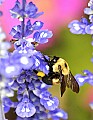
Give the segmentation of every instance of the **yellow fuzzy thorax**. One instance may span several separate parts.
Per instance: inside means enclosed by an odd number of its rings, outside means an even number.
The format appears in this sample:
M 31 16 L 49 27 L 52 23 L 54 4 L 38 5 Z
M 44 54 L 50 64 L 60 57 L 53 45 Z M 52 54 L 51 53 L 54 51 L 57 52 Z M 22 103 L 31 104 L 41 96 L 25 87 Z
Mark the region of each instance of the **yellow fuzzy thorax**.
M 55 64 L 53 66 L 53 72 L 59 72 L 58 68 L 59 64 L 61 66 L 62 74 L 64 75 L 68 75 L 69 73 L 69 68 L 68 64 L 64 59 L 60 58 L 59 58 Z M 66 63 L 67 67 L 65 65 Z

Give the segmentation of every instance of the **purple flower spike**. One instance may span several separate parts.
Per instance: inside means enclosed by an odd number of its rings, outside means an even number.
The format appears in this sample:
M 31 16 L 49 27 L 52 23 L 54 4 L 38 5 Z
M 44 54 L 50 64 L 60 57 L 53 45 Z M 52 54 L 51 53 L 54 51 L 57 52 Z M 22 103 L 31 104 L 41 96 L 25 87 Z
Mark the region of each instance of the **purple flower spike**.
M 25 118 L 26 117 L 30 117 L 34 115 L 36 111 L 36 110 L 34 106 L 29 100 L 24 100 L 23 98 L 22 102 L 20 102 L 17 106 L 16 110 L 16 114 L 20 117 Z
M 2 79 L 2 75 L 3 76 L 9 79 L 8 80 L 7 87 L 9 83 L 9 90 L 12 91 L 16 92 L 17 96 L 17 101 L 13 102 L 8 99 L 4 99 L 7 100 L 4 102 L 5 112 L 9 112 L 10 108 L 14 108 L 17 118 L 16 120 L 47 120 L 48 118 L 52 118 L 56 120 L 60 119 L 61 118 L 66 119 L 67 115 L 60 109 L 58 109 L 59 102 L 58 98 L 54 97 L 48 92 L 48 87 L 52 87 L 42 82 L 42 77 L 37 76 L 37 71 L 43 72 L 46 76 L 49 72 L 49 66 L 47 62 L 45 61 L 44 56 L 41 52 L 35 49 L 38 44 L 40 44 L 47 43 L 49 38 L 53 37 L 52 31 L 46 30 L 41 30 L 44 24 L 43 22 L 37 20 L 32 23 L 32 19 L 38 17 L 44 13 L 42 12 L 38 12 L 38 7 L 37 9 L 36 5 L 31 2 L 27 3 L 26 0 L 22 0 L 22 3 L 19 2 L 19 0 L 16 0 L 14 7 L 10 10 L 12 18 L 18 18 L 21 22 L 21 24 L 13 27 L 10 33 L 13 37 L 14 38 L 10 41 L 15 44 L 14 45 L 14 49 L 15 49 L 12 53 L 8 54 L 6 58 L 0 58 L 0 79 Z M 85 26 L 86 22 L 84 19 L 82 19 L 82 22 Z M 46 54 L 45 56 L 48 61 L 50 59 Z

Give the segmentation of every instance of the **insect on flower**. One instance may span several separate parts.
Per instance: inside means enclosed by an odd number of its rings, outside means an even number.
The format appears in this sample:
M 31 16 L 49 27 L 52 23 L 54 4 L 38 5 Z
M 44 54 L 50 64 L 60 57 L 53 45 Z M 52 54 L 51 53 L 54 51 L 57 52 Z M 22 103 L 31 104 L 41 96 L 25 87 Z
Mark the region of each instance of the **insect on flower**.
M 38 76 L 42 77 L 42 81 L 47 84 L 50 85 L 58 84 L 60 83 L 61 87 L 60 85 L 61 96 L 61 98 L 66 89 L 66 85 L 69 89 L 70 87 L 72 91 L 78 93 L 79 91 L 79 85 L 78 83 L 72 74 L 70 70 L 67 62 L 63 59 L 59 57 L 54 56 L 51 60 L 46 59 L 46 58 L 44 55 L 45 63 L 46 61 L 49 67 L 49 71 L 48 75 L 45 74 L 40 71 L 41 72 L 37 71 L 34 72 L 36 72 Z

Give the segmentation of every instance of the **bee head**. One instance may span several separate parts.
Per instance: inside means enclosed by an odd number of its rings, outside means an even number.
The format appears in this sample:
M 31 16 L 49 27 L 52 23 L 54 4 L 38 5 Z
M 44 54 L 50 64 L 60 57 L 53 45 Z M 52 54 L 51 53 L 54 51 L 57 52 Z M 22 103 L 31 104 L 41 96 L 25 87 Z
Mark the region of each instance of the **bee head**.
M 52 60 L 50 60 L 54 63 L 56 63 L 59 58 L 59 57 L 54 56 Z

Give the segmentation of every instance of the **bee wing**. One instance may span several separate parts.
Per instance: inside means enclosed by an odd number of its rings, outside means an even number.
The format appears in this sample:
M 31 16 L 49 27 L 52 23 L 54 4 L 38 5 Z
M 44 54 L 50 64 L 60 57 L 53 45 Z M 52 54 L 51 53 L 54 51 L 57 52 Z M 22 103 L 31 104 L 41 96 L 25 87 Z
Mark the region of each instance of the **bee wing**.
M 61 87 L 60 85 L 61 96 L 61 98 L 64 93 L 66 89 L 66 81 L 64 80 L 65 76 L 62 74 L 62 70 L 60 65 L 59 64 L 58 68 L 60 76 L 59 79 L 60 83 Z
M 79 85 L 75 78 L 74 77 L 71 72 L 70 72 L 68 76 L 67 75 L 66 83 L 67 87 L 72 89 L 72 91 L 78 93 L 79 91 Z
M 61 97 L 62 97 L 66 89 L 66 84 L 64 79 L 64 75 L 62 78 L 61 76 L 62 80 L 60 83 L 60 85 Z

